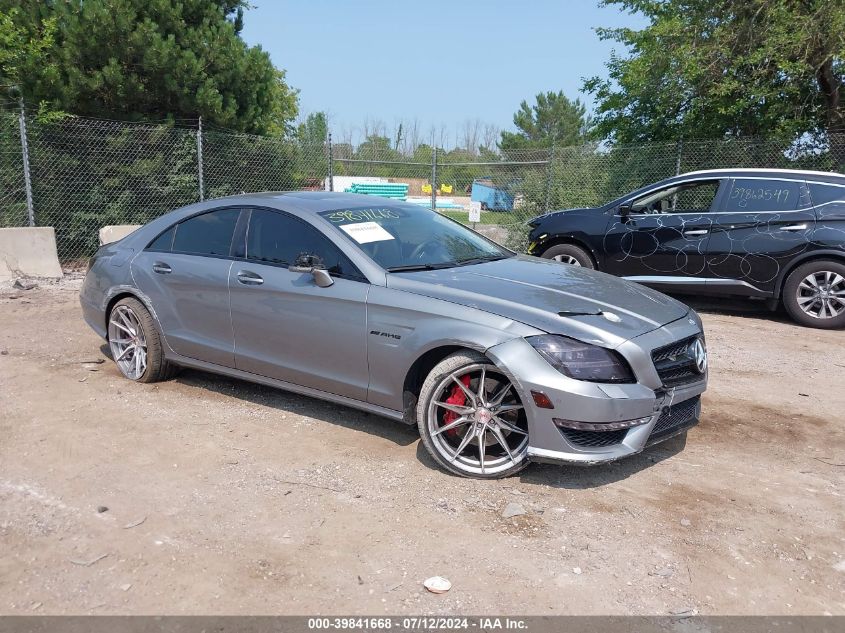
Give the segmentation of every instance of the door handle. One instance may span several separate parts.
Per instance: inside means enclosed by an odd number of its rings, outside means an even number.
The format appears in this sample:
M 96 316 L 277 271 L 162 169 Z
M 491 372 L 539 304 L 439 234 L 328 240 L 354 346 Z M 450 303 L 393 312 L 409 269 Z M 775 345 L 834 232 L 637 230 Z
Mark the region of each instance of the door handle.
M 264 283 L 263 278 L 254 272 L 241 270 L 237 274 L 237 278 L 239 283 L 246 285 L 260 285 Z
M 806 230 L 808 228 L 807 224 L 799 224 L 795 225 L 789 225 L 781 227 L 780 228 L 781 231 L 792 232 L 797 232 Z
M 701 236 L 706 235 L 710 232 L 705 229 L 697 229 L 693 230 L 687 230 L 682 233 L 686 236 Z
M 163 262 L 155 262 L 152 267 L 153 272 L 160 274 L 168 274 L 172 272 L 172 268 L 167 264 Z

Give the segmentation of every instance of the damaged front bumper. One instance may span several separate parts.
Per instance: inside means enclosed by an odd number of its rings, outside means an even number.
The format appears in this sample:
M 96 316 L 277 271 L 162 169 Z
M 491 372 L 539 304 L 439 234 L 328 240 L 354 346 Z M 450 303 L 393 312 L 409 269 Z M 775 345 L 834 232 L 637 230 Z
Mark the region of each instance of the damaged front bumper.
M 639 382 L 630 384 L 610 384 L 586 382 L 569 378 L 552 367 L 523 339 L 515 339 L 487 350 L 487 355 L 507 373 L 519 390 L 526 412 L 529 429 L 528 457 L 533 461 L 561 463 L 599 464 L 617 460 L 640 452 L 648 446 L 668 439 L 698 424 L 701 410 L 700 397 L 708 385 L 706 372 L 694 381 L 674 388 L 664 388 L 652 361 L 651 351 L 684 338 L 702 334 L 694 320 L 685 318 L 623 343 L 615 350 L 625 357 Z M 531 393 L 540 393 L 546 396 L 552 408 L 538 406 Z

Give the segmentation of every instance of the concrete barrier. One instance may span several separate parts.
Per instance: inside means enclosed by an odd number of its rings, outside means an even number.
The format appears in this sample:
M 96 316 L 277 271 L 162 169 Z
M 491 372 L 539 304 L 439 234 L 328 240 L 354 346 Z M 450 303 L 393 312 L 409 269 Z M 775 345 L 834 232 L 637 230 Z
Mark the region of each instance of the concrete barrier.
M 61 278 L 63 274 L 57 255 L 54 227 L 25 227 L 23 228 L 0 228 L 0 280 L 9 280 L 21 277 L 34 277 Z
M 128 235 L 141 226 L 142 225 L 109 225 L 101 228 L 99 232 L 99 244 L 102 245 L 118 241 Z

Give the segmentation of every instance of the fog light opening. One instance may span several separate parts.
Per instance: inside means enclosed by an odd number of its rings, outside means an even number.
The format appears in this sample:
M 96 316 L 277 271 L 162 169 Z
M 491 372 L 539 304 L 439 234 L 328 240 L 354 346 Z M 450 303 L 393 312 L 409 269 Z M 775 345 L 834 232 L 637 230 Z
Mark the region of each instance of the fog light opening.
M 642 418 L 615 422 L 599 423 L 595 423 L 583 422 L 553 418 L 553 423 L 558 427 L 575 430 L 605 432 L 627 429 L 646 424 L 652 420 L 653 416 L 650 416 Z

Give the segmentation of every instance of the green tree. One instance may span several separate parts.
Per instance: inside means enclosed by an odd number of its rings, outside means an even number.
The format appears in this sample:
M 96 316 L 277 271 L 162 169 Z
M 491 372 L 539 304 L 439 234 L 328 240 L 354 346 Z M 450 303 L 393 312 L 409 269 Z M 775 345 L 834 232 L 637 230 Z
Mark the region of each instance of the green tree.
M 34 73 L 52 74 L 56 70 L 46 53 L 53 47 L 56 27 L 56 19 L 45 19 L 35 30 L 24 28 L 19 25 L 22 13 L 18 7 L 0 9 L 0 88 L 7 89 L 17 88 L 25 78 Z M 12 91 L 11 97 L 22 96 Z
M 200 115 L 209 123 L 245 132 L 279 134 L 286 132 L 297 111 L 297 94 L 284 82 L 284 73 L 273 66 L 267 53 L 257 46 L 249 47 L 238 35 L 243 22 L 244 0 L 53 0 L 0 0 L 0 12 L 11 19 L 13 30 L 4 27 L 0 42 L 0 58 L 6 76 L 6 60 L 17 51 L 18 32 L 27 41 L 50 38 L 42 51 L 46 64 L 24 53 L 26 73 L 18 73 L 18 82 L 26 102 L 47 104 L 53 109 L 94 117 L 130 120 L 195 118 Z
M 391 146 L 391 140 L 387 137 L 375 134 L 370 134 L 364 141 L 359 144 L 355 154 L 355 158 L 366 160 L 400 160 L 400 153 Z
M 514 114 L 513 121 L 518 131 L 514 132 L 502 131 L 499 146 L 502 151 L 547 148 L 554 144 L 560 146 L 577 145 L 585 140 L 588 124 L 585 106 L 576 98 L 573 102 L 560 91 L 537 94 L 535 104 L 529 105 L 527 101 L 522 101 L 519 110 Z
M 326 142 L 328 134 L 328 124 L 326 112 L 316 112 L 308 115 L 304 122 L 300 123 L 297 129 L 297 135 L 300 142 L 304 145 L 310 145 L 312 146 L 321 145 Z
M 297 139 L 299 143 L 299 151 L 300 155 L 298 177 L 300 181 L 311 186 L 318 186 L 318 181 L 326 176 L 328 172 L 327 140 L 328 132 L 328 124 L 326 112 L 317 112 L 311 114 L 297 127 Z
M 629 50 L 628 56 L 613 55 L 607 64 L 608 78 L 588 78 L 583 87 L 597 98 L 597 111 L 594 130 L 598 136 L 624 143 L 727 136 L 770 135 L 789 141 L 804 133 L 845 132 L 845 109 L 842 98 L 845 69 L 845 4 L 840 0 L 603 0 L 602 5 L 616 5 L 646 17 L 649 23 L 644 29 L 596 29 L 601 38 L 622 44 Z

